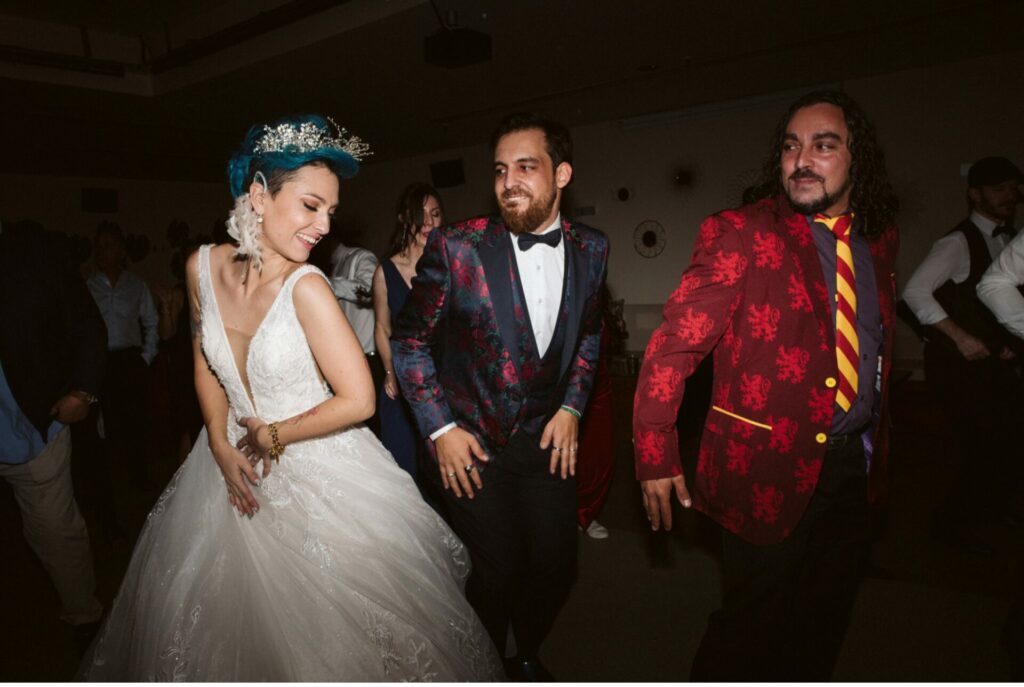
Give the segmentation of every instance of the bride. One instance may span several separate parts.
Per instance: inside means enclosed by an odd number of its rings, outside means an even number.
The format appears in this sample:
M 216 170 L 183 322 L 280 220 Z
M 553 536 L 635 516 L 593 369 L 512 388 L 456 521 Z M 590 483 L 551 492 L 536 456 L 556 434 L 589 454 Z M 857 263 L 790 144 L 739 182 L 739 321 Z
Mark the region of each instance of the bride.
M 338 200 L 338 179 L 352 176 L 369 149 L 358 138 L 317 116 L 305 116 L 251 129 L 227 168 L 235 204 L 228 227 L 239 245 L 205 246 L 190 258 L 187 271 L 194 336 L 195 383 L 206 426 L 195 446 L 150 513 L 107 621 L 82 665 L 80 678 L 102 681 L 251 681 L 498 680 L 501 664 L 488 636 L 462 594 L 469 564 L 462 543 L 421 499 L 414 483 L 360 422 L 373 414 L 373 387 L 365 358 L 322 273 L 305 263 L 312 248 L 327 234 Z

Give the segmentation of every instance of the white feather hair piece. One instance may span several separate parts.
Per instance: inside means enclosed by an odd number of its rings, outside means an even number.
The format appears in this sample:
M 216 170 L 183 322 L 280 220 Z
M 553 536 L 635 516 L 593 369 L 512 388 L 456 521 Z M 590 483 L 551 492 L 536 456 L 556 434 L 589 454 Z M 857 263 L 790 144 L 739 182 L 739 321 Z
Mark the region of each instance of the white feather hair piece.
M 259 240 L 261 233 L 261 224 L 257 222 L 257 214 L 254 209 L 247 193 L 238 197 L 226 223 L 228 233 L 238 244 L 235 250 L 235 255 L 250 259 L 257 271 L 261 270 L 262 264 L 262 259 Z

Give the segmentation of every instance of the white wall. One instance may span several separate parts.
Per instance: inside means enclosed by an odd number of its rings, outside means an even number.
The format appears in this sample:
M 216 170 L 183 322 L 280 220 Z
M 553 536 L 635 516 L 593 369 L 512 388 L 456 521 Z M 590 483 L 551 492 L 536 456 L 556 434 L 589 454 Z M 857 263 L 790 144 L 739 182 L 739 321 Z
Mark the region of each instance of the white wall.
M 612 244 L 608 281 L 616 296 L 626 299 L 631 350 L 642 350 L 659 319 L 660 308 L 688 262 L 699 223 L 709 213 L 735 204 L 761 165 L 772 128 L 794 94 L 785 93 L 627 122 L 611 122 L 575 128 L 575 176 L 564 211 L 592 205 L 597 213 L 579 219 L 608 233 Z M 1002 154 L 1024 165 L 1024 106 L 1019 75 L 1024 73 L 1024 51 L 850 81 L 840 85 L 858 100 L 875 123 L 903 209 L 899 217 L 903 240 L 898 279 L 901 286 L 935 240 L 965 215 L 963 165 L 985 155 Z M 166 266 L 170 251 L 163 233 L 173 217 L 190 222 L 193 232 L 209 232 L 213 218 L 225 216 L 231 202 L 223 185 L 113 180 L 59 179 L 0 174 L 0 216 L 15 219 L 31 217 L 54 229 L 90 234 L 100 217 L 79 211 L 81 186 L 107 186 L 119 189 L 122 204 L 115 218 L 125 230 L 150 234 L 155 249 L 139 270 L 159 283 L 170 281 Z M 359 241 L 373 250 L 383 251 L 394 222 L 394 202 L 402 187 L 413 180 L 429 181 L 429 163 L 462 156 L 467 184 L 442 192 L 450 220 L 492 211 L 491 165 L 485 144 L 396 161 L 368 162 L 358 177 L 341 185 L 340 224 L 357 231 Z M 641 257 L 633 249 L 633 230 L 642 220 L 658 220 L 669 236 L 664 252 L 653 260 Z M 898 362 L 912 368 L 919 367 L 920 349 L 912 334 L 902 327 L 898 334 Z M 682 189 L 671 184 L 674 170 L 681 167 L 693 171 L 693 186 Z M 633 192 L 627 203 L 616 200 L 615 192 L 624 185 Z

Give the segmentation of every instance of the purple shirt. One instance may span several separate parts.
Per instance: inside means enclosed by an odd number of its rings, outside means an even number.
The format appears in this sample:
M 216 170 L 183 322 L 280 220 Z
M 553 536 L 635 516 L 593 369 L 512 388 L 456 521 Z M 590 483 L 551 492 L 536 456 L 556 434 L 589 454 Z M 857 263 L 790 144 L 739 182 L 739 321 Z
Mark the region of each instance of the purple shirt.
M 831 429 L 832 434 L 843 434 L 862 431 L 870 425 L 876 395 L 879 391 L 878 384 L 883 341 L 882 322 L 873 265 L 867 240 L 860 232 L 860 223 L 855 220 L 851 232 L 851 249 L 854 265 L 855 289 L 857 299 L 856 326 L 860 358 L 857 395 L 848 411 L 843 411 L 839 406 L 835 406 Z M 826 225 L 814 221 L 810 215 L 808 221 L 811 227 L 825 281 L 828 288 L 834 328 L 836 313 L 836 237 Z

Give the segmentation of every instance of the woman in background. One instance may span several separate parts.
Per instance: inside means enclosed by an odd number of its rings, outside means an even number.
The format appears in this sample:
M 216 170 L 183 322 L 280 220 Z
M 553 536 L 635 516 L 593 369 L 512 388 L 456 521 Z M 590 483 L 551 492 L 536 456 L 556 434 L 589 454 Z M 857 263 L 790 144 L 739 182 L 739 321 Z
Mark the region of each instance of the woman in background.
M 411 289 L 411 283 L 416 274 L 416 265 L 423 252 L 429 233 L 443 223 L 443 210 L 440 197 L 433 187 L 424 183 L 412 183 L 404 189 L 397 204 L 397 221 L 391 237 L 388 251 L 374 275 L 372 291 L 375 315 L 375 341 L 380 358 L 385 370 L 385 378 L 378 400 L 382 443 L 392 454 L 398 464 L 416 479 L 418 457 L 424 446 L 407 402 L 402 397 L 395 376 L 390 345 L 392 327 Z

